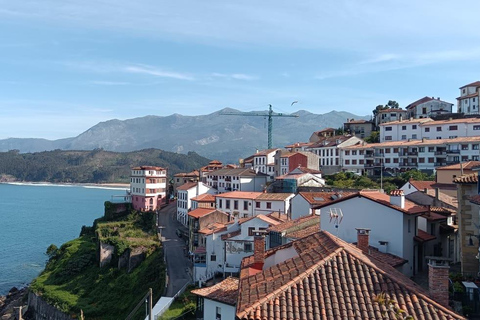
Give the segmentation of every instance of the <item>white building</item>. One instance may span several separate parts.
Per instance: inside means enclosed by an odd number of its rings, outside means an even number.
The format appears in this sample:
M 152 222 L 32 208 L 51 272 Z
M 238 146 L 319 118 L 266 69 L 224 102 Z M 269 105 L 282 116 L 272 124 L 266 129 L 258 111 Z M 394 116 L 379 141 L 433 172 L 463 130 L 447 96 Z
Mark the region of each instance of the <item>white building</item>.
M 442 101 L 438 96 L 437 98 L 431 97 L 424 97 L 408 105 L 406 108 L 408 114 L 406 115 L 410 118 L 428 118 L 434 116 L 445 114 L 452 113 L 453 104 L 448 102 Z
M 273 212 L 279 212 L 282 214 L 288 214 L 290 210 L 290 200 L 295 195 L 292 193 L 274 193 L 252 192 L 233 191 L 231 192 L 220 194 L 216 196 L 216 208 L 229 214 L 233 217 L 245 218 L 255 216 L 259 214 L 267 214 Z
M 210 187 L 217 189 L 219 193 L 234 191 L 261 192 L 267 187 L 268 174 L 257 172 L 251 168 L 223 168 L 205 174 L 206 180 L 206 184 Z
M 396 108 L 391 108 L 383 110 L 379 110 L 374 119 L 376 127 L 383 123 L 395 121 L 399 121 L 401 119 L 406 119 L 407 117 L 407 111 L 402 109 Z
M 275 153 L 280 149 L 276 148 L 274 149 L 270 149 L 259 151 L 257 149 L 257 152 L 249 158 L 251 161 L 245 163 L 245 168 L 253 168 L 257 172 L 263 173 L 268 175 L 270 181 L 274 181 L 275 171 Z
M 308 216 L 316 214 L 315 208 L 321 205 L 331 202 L 348 195 L 352 194 L 352 192 L 332 191 L 326 191 L 322 192 L 300 192 L 293 197 L 291 201 L 291 219 L 297 219 L 301 217 Z
M 357 235 L 356 228 L 365 228 L 370 229 L 370 243 L 374 246 L 378 247 L 380 251 L 390 253 L 408 260 L 401 268 L 402 273 L 408 276 L 416 274 L 419 259 L 423 259 L 422 253 L 415 252 L 415 239 L 418 235 L 417 228 L 417 216 L 428 210 L 426 207 L 420 207 L 405 199 L 403 191 L 394 191 L 390 196 L 378 191 L 360 191 L 359 193 L 344 197 L 331 203 L 320 206 L 320 225 L 321 229 L 336 235 L 341 239 L 347 242 L 357 242 Z
M 366 172 L 369 175 L 379 175 L 381 167 L 384 171 L 399 171 L 411 169 L 415 169 L 432 172 L 437 167 L 467 161 L 479 161 L 479 155 L 480 136 L 464 137 L 451 139 L 447 139 L 399 141 L 386 142 L 374 144 L 365 144 L 348 147 L 342 149 L 344 161 L 342 170 L 347 171 L 356 171 L 360 173 Z
M 185 226 L 189 225 L 188 224 L 188 213 L 192 208 L 192 199 L 202 194 L 208 193 L 211 194 L 215 193 L 217 191 L 215 189 L 211 188 L 200 182 L 187 182 L 177 188 L 177 220 Z
M 153 166 L 141 166 L 132 168 L 130 179 L 130 192 L 132 199 L 132 203 L 134 210 L 143 211 L 157 210 L 166 201 L 167 183 L 167 171 L 165 168 Z
M 379 125 L 380 133 L 380 142 L 395 141 L 402 141 L 412 139 L 422 139 L 422 133 L 421 124 L 428 122 L 433 122 L 433 120 L 429 118 L 420 118 L 418 119 L 412 118 L 410 119 L 390 122 Z
M 475 82 L 471 83 L 464 86 L 460 87 L 460 97 L 457 98 L 457 113 L 474 114 L 479 114 L 479 103 L 480 95 L 479 91 L 480 85 L 480 80 Z

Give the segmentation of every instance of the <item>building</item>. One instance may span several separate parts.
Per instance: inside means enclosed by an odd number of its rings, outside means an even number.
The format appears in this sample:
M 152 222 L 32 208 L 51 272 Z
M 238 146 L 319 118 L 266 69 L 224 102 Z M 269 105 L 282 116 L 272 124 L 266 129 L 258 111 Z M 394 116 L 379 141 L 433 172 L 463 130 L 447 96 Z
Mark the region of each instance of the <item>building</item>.
M 292 193 L 274 193 L 252 192 L 233 191 L 231 192 L 220 194 L 216 196 L 216 207 L 234 217 L 242 218 L 246 218 L 262 214 L 267 214 L 273 212 L 277 212 L 288 215 L 290 211 L 290 200 L 295 195 Z
M 313 192 L 300 192 L 293 197 L 291 201 L 291 218 L 295 219 L 306 216 L 315 215 L 315 208 L 321 205 L 331 202 L 348 195 L 353 194 L 353 192 L 346 192 L 333 190 L 329 191 Z
M 275 155 L 274 161 L 275 165 L 275 177 L 287 174 L 288 173 L 299 167 L 302 167 L 310 169 L 319 170 L 319 156 L 311 152 L 300 151 L 296 152 L 290 152 L 283 150 L 278 150 Z
M 259 192 L 263 191 L 267 188 L 268 174 L 257 172 L 251 168 L 223 168 L 206 173 L 205 174 L 205 182 L 208 186 L 218 190 L 219 193 L 234 191 Z
M 280 149 L 276 148 L 274 149 L 270 149 L 258 151 L 253 155 L 247 158 L 250 161 L 245 161 L 245 168 L 253 168 L 254 171 L 266 174 L 269 176 L 269 181 L 273 181 L 275 174 L 275 159 L 274 159 L 276 152 Z
M 429 118 L 435 116 L 447 114 L 452 113 L 453 104 L 448 102 L 443 101 L 438 97 L 428 97 L 426 96 L 410 104 L 406 108 L 408 117 L 417 119 L 420 118 Z
M 200 182 L 188 182 L 177 188 L 177 220 L 185 226 L 189 225 L 188 224 L 188 213 L 192 208 L 192 199 L 202 194 L 209 193 L 209 194 L 216 193 L 216 190 Z
M 218 224 L 224 225 L 230 221 L 230 216 L 226 213 L 222 211 L 218 210 L 209 208 L 198 208 L 189 212 L 188 214 L 189 224 L 188 222 L 189 230 L 189 251 L 193 253 L 199 253 L 196 249 L 201 248 L 200 253 L 205 253 L 205 249 L 206 243 L 205 236 L 200 231 L 208 228 L 212 226 L 218 226 Z M 205 259 L 197 259 L 197 261 L 203 260 Z
M 480 81 L 477 81 L 466 85 L 459 88 L 460 90 L 460 97 L 457 98 L 457 112 L 467 114 L 479 114 L 479 103 L 480 95 L 479 91 L 480 85 Z
M 316 215 L 311 215 L 298 218 L 293 220 L 289 220 L 272 226 L 267 229 L 266 240 L 266 245 L 268 249 L 274 248 L 296 240 L 310 235 L 319 231 L 320 217 Z
M 255 254 L 243 259 L 239 280 L 230 278 L 212 287 L 191 291 L 198 296 L 197 305 L 200 311 L 198 317 L 206 319 L 236 320 L 248 320 L 269 319 L 273 320 L 290 319 L 399 319 L 395 311 L 402 310 L 404 315 L 417 319 L 466 319 L 448 308 L 448 267 L 442 261 L 431 259 L 429 263 L 429 294 L 392 266 L 399 258 L 370 249 L 368 245 L 368 230 L 360 229 L 358 233 L 358 246 L 347 243 L 327 232 L 322 231 L 267 251 L 262 250 L 263 245 L 261 236 L 255 237 Z M 383 304 L 381 298 L 389 302 Z
M 200 174 L 198 170 L 194 170 L 188 173 L 179 173 L 175 174 L 173 179 L 174 185 L 174 192 L 176 193 L 177 188 L 182 185 L 188 182 L 196 182 L 200 180 Z
M 476 275 L 479 271 L 479 261 L 478 257 L 480 244 L 479 242 L 480 236 L 480 231 L 477 226 L 480 226 L 479 209 L 480 202 L 478 197 L 479 193 L 478 186 L 478 173 L 473 173 L 455 178 L 454 182 L 457 186 L 458 212 L 457 210 L 458 235 L 460 247 L 461 273 Z
M 390 109 L 379 110 L 377 114 L 375 116 L 374 120 L 376 127 L 384 123 L 402 120 L 403 119 L 407 119 L 407 110 L 405 110 L 398 108 L 388 108 Z
M 428 140 L 428 139 L 405 141 L 395 141 L 372 144 L 360 144 L 342 148 L 343 166 L 342 170 L 362 173 L 366 172 L 369 175 L 380 175 L 380 169 L 393 172 L 404 171 L 411 169 L 417 169 L 423 171 L 432 173 L 438 167 L 466 161 L 479 161 L 479 154 L 480 136 L 465 137 L 450 139 L 442 139 Z
M 362 139 L 369 137 L 374 129 L 375 125 L 372 121 L 364 120 L 347 119 L 347 122 L 345 122 L 343 127 L 345 133 L 358 137 Z
M 456 187 L 453 182 L 455 178 L 465 175 L 469 175 L 470 174 L 475 173 L 474 168 L 480 167 L 480 161 L 468 161 L 464 162 L 461 162 L 449 165 L 436 168 L 436 179 L 437 183 L 442 184 L 446 184 L 453 185 L 455 193 L 451 195 L 456 196 Z
M 417 217 L 429 211 L 427 207 L 419 206 L 405 199 L 403 192 L 399 190 L 395 191 L 388 195 L 378 191 L 370 191 L 364 190 L 317 207 L 320 211 L 321 220 L 320 225 L 321 229 L 333 233 L 343 240 L 349 242 L 355 242 L 357 238 L 355 228 L 361 226 L 371 230 L 370 239 L 381 247 L 380 251 L 393 254 L 409 261 L 402 266 L 401 271 L 408 276 L 414 275 L 424 267 L 424 255 L 422 243 L 416 240 L 417 236 L 420 241 L 424 240 L 423 233 L 417 231 Z
M 289 173 L 288 174 L 277 177 L 275 181 L 268 187 L 268 192 L 279 193 L 297 193 L 299 189 L 303 187 L 310 188 L 319 188 L 325 186 L 325 182 L 320 171 L 306 168 L 302 167 L 298 167 Z
M 166 201 L 167 183 L 167 171 L 165 168 L 153 166 L 141 166 L 132 168 L 130 180 L 130 190 L 133 209 L 139 211 L 150 211 L 159 209 Z
M 340 135 L 336 136 L 332 136 L 321 139 L 307 148 L 307 150 L 319 156 L 319 168 L 322 170 L 323 174 L 332 174 L 341 171 L 342 158 L 340 150 L 342 148 L 354 145 L 363 143 L 364 141 L 357 137 L 349 135 Z
M 441 191 L 441 194 L 445 194 L 451 197 L 456 197 L 457 193 L 456 186 L 453 182 L 453 178 L 451 183 L 443 183 L 435 181 L 418 181 L 411 178 L 400 188 L 404 193 L 406 195 L 416 192 L 420 192 L 434 193 L 438 190 Z M 439 167 L 436 172 L 437 180 L 438 176 L 439 170 L 438 172 Z
M 380 142 L 397 141 L 404 141 L 412 139 L 414 140 L 418 139 L 422 139 L 422 133 L 421 124 L 429 122 L 433 122 L 433 120 L 429 118 L 411 118 L 409 119 L 401 119 L 397 121 L 387 122 L 379 125 L 380 137 Z
M 335 136 L 336 132 L 337 131 L 333 128 L 327 128 L 322 130 L 314 132 L 309 139 L 309 142 L 317 142 L 325 138 Z

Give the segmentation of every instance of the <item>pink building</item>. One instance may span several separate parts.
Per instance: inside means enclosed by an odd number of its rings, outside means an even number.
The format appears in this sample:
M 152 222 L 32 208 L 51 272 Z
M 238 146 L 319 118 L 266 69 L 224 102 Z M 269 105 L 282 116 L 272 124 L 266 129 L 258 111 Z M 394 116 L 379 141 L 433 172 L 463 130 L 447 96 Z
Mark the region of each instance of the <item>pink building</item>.
M 165 168 L 152 166 L 141 166 L 132 168 L 131 175 L 130 190 L 132 199 L 132 203 L 134 210 L 143 211 L 156 210 L 166 201 L 167 179 L 167 171 Z

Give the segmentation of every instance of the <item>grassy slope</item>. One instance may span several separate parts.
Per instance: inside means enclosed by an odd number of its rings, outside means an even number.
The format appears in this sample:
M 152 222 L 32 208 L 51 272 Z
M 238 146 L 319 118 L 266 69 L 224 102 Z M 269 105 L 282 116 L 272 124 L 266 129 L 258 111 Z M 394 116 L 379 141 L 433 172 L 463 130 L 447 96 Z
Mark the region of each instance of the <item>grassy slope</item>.
M 63 245 L 56 256 L 48 264 L 45 270 L 31 285 L 32 290 L 42 295 L 45 300 L 67 313 L 78 315 L 82 309 L 86 319 L 118 319 L 125 318 L 146 293 L 149 287 L 153 287 L 154 301 L 158 300 L 163 290 L 165 282 L 165 271 L 161 249 L 155 251 L 138 267 L 128 275 L 125 270 L 107 267 L 99 268 L 96 259 L 96 240 L 90 236 L 85 235 Z M 136 318 L 141 319 L 144 315 L 141 307 Z

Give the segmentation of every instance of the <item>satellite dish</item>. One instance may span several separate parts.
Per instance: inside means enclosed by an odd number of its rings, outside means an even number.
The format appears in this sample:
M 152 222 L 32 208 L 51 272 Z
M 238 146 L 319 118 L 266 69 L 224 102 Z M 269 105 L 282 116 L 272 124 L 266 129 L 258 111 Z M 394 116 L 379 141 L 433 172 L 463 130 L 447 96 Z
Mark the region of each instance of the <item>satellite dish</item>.
M 330 219 L 330 223 L 334 222 L 334 226 L 337 230 L 339 227 L 339 226 L 343 219 L 343 213 L 341 209 L 339 208 L 330 208 L 329 211 Z

